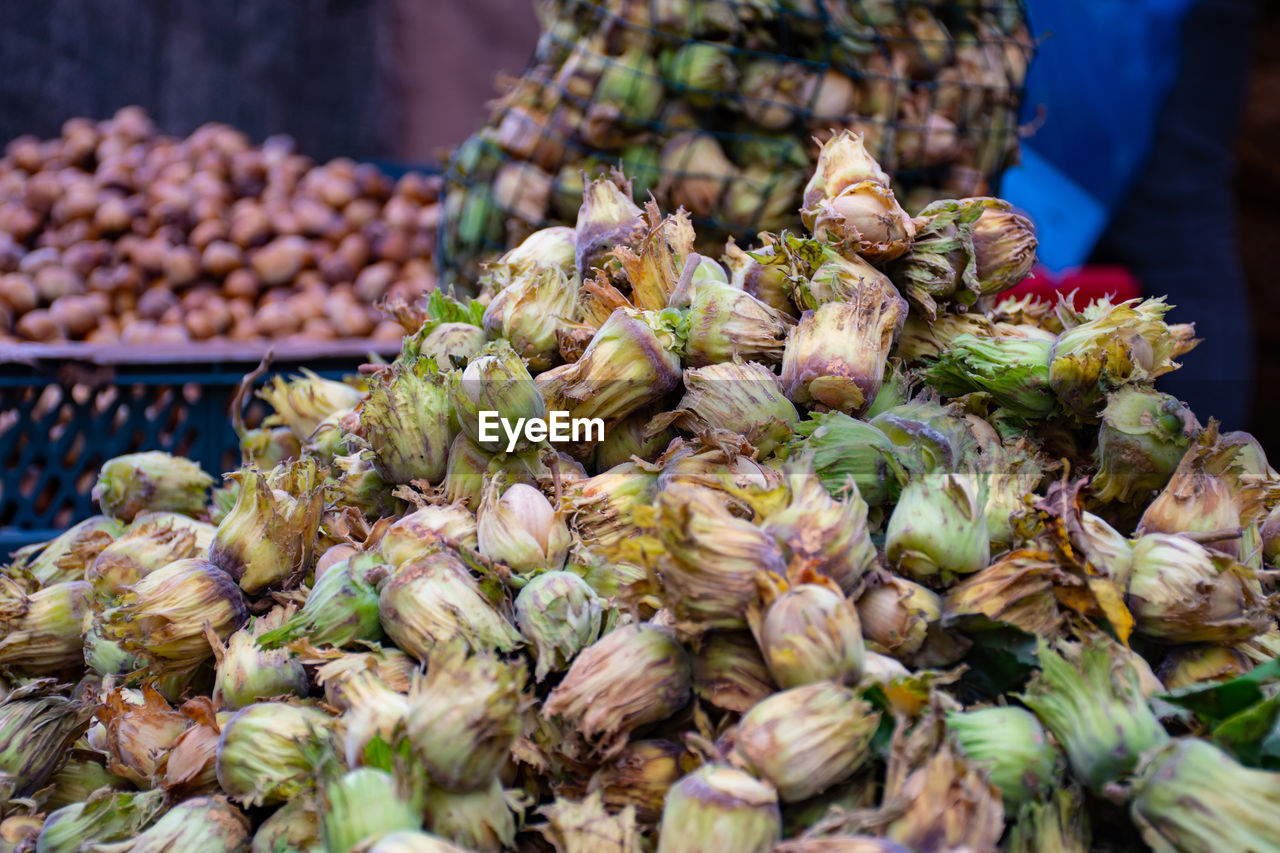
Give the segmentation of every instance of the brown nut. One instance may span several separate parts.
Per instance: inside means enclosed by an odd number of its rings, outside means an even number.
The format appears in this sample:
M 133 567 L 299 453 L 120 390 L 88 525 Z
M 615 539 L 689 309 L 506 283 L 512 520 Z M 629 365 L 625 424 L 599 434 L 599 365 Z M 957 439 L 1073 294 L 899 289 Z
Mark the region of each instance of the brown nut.
M 121 194 L 112 193 L 105 196 L 94 212 L 93 219 L 94 228 L 100 234 L 104 235 L 121 233 L 128 230 L 132 223 L 135 213 L 132 207 Z
M 229 228 L 227 222 L 221 218 L 202 221 L 193 228 L 187 241 L 198 250 L 203 251 L 216 241 L 227 241 L 229 237 Z
M 253 248 L 264 245 L 271 239 L 273 232 L 271 223 L 262 210 L 256 206 L 251 208 L 247 208 L 240 212 L 233 211 L 230 226 L 230 239 L 245 249 Z
M 63 264 L 82 277 L 86 277 L 109 261 L 112 253 L 111 244 L 105 241 L 96 240 L 94 241 L 80 241 L 68 247 L 63 254 Z
M 24 314 L 36 308 L 39 303 L 37 290 L 34 281 L 28 276 L 22 273 L 10 273 L 0 277 L 0 299 L 18 314 Z
M 228 241 L 216 240 L 208 245 L 204 250 L 201 260 L 202 269 L 210 275 L 220 278 L 227 277 L 230 273 L 243 267 L 245 260 L 243 251 L 235 244 Z
M 41 216 L 18 202 L 0 204 L 0 231 L 7 233 L 20 242 L 27 242 L 40 228 Z
M 189 284 L 194 281 L 200 273 L 200 258 L 194 249 L 187 246 L 175 246 L 169 250 L 164 259 L 163 274 L 170 284 L 178 287 Z
M 253 300 L 257 298 L 261 289 L 260 283 L 254 273 L 246 268 L 239 268 L 228 274 L 223 285 L 223 292 L 229 297 Z
M 80 294 L 85 292 L 86 288 L 83 280 L 67 267 L 50 265 L 40 269 L 34 276 L 35 287 L 42 303 L 47 304 L 63 296 Z
M 45 342 L 57 339 L 60 334 L 58 326 L 50 316 L 48 311 L 41 309 L 36 309 L 28 312 L 18 319 L 14 327 L 15 332 L 21 337 L 29 341 Z
M 282 337 L 297 331 L 301 323 L 287 302 L 280 301 L 265 304 L 258 309 L 254 318 L 255 323 L 260 332 L 269 337 Z
M 137 311 L 139 316 L 148 320 L 158 320 L 171 310 L 178 306 L 178 298 L 167 288 L 157 286 L 147 290 L 137 299 Z
M 84 297 L 74 296 L 63 296 L 52 303 L 48 312 L 50 318 L 60 329 L 64 337 L 73 338 L 83 337 L 97 325 L 97 316 L 93 311 L 93 306 L 85 301 Z
M 250 256 L 251 267 L 263 283 L 269 285 L 277 285 L 289 282 L 306 266 L 310 258 L 309 247 L 304 239 L 296 237 L 281 237 L 264 246 Z
M 398 341 L 404 339 L 404 329 L 399 323 L 387 320 L 381 320 L 375 327 L 370 337 L 375 340 L 384 341 Z
M 357 277 L 354 285 L 357 298 L 367 304 L 372 304 L 382 297 L 390 286 L 396 273 L 396 268 L 393 264 L 382 262 L 365 268 Z

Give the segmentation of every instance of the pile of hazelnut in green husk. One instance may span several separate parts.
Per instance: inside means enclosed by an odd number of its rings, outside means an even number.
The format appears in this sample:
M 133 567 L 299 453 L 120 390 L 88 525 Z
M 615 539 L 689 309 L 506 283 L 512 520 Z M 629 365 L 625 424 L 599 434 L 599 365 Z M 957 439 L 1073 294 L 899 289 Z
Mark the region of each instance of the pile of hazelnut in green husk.
M 576 227 L 542 230 L 487 269 L 485 303 L 398 305 L 410 332 L 399 357 L 346 384 L 309 376 L 263 388 L 275 417 L 242 437 L 245 465 L 218 485 L 190 462 L 153 452 L 111 459 L 94 491 L 103 512 L 44 546 L 19 553 L 1 580 L 0 849 L 132 851 L 809 851 L 1276 850 L 1279 797 L 1273 565 L 1278 545 L 1277 476 L 1249 435 L 1221 432 L 1151 386 L 1193 343 L 1190 327 L 1165 324 L 1161 300 L 1069 308 L 1000 298 L 1033 264 L 1031 224 L 994 198 L 944 200 L 909 218 L 854 134 L 829 141 L 804 196 L 805 234 L 780 234 L 717 261 L 696 255 L 686 215 L 642 211 L 609 179 L 589 184 Z M 486 410 L 516 420 L 561 411 L 607 423 L 599 442 L 492 441 L 478 426 Z
M 534 228 L 574 222 L 585 182 L 619 165 L 632 180 L 633 198 L 642 205 L 652 194 L 664 210 L 683 206 L 695 219 L 700 240 L 722 244 L 728 234 L 751 239 L 757 232 L 797 226 L 796 210 L 822 141 L 843 128 L 864 134 L 868 148 L 894 179 L 894 189 L 907 207 L 917 210 L 934 199 L 988 194 L 991 179 L 1017 158 L 1019 100 L 1033 48 L 1021 4 L 1012 0 L 951 4 L 913 0 L 553 0 L 539 4 L 543 31 L 530 66 L 493 104 L 489 121 L 453 153 L 445 201 L 443 259 L 460 268 L 493 248 L 512 247 Z

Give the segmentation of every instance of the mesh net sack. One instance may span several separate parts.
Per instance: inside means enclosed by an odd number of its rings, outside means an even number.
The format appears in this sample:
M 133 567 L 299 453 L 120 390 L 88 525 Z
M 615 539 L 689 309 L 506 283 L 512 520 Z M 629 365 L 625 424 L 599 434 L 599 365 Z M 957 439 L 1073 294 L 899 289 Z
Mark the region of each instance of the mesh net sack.
M 521 78 L 504 81 L 488 122 L 453 153 L 446 171 L 446 195 L 439 256 L 446 274 L 462 284 L 473 281 L 481 262 L 549 224 L 574 224 L 585 181 L 620 168 L 639 204 L 651 196 L 666 210 L 682 206 L 692 214 L 704 251 L 730 237 L 749 243 L 759 231 L 792 227 L 821 141 L 843 127 L 862 133 L 867 147 L 893 178 L 895 192 L 912 213 L 937 198 L 995 194 L 1000 173 L 1018 156 L 1018 112 L 1033 46 L 1020 0 L 549 0 L 538 7 L 543 30 L 534 56 Z

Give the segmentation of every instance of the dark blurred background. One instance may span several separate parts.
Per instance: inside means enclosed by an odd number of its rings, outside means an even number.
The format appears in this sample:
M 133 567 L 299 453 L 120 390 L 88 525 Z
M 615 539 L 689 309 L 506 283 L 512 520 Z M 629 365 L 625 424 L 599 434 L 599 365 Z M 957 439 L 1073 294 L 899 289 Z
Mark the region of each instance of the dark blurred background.
M 26 133 L 52 137 L 68 116 L 106 117 L 122 105 L 140 103 L 166 131 L 183 135 L 210 119 L 235 124 L 256 139 L 282 132 L 295 135 L 304 151 L 319 159 L 342 155 L 424 164 L 439 163 L 441 151 L 462 141 L 484 118 L 496 74 L 521 72 L 539 32 L 531 3 L 523 0 L 52 0 L 39 4 L 0 3 L 0 138 Z M 1149 295 L 1171 291 L 1182 306 L 1170 319 L 1194 319 L 1208 341 L 1185 359 L 1185 378 L 1169 386 L 1202 416 L 1223 416 L 1228 428 L 1250 428 L 1274 454 L 1280 451 L 1280 335 L 1280 278 L 1273 249 L 1280 219 L 1280 3 L 1257 0 L 1148 0 L 1147 6 L 1164 15 L 1174 53 L 1157 62 L 1137 48 L 1157 50 L 1160 33 L 1135 16 L 1117 19 L 1128 26 L 1084 31 L 1083 41 L 1035 22 L 1036 6 L 1083 21 L 1102 20 L 1144 4 L 1031 0 L 1032 18 L 1045 56 L 1061 53 L 1056 85 L 1096 108 L 1106 86 L 1086 70 L 1103 57 L 1151 83 L 1147 95 L 1109 104 L 1112 114 L 1150 113 L 1149 132 L 1122 181 L 1088 165 L 1087 157 L 1110 169 L 1132 134 L 1110 125 L 1105 111 L 1078 126 L 1093 134 L 1091 145 L 1057 138 L 1053 104 L 1030 104 L 1035 145 L 1052 158 L 1072 149 L 1087 154 L 1069 167 L 1099 179 L 1091 191 L 1106 197 L 1107 220 L 1088 260 L 1128 265 Z

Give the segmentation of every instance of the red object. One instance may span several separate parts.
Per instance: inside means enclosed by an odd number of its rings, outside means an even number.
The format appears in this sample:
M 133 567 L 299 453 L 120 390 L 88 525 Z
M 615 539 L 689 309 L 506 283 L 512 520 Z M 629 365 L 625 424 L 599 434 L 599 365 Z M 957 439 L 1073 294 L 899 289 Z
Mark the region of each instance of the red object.
M 1116 302 L 1142 297 L 1140 282 L 1125 267 L 1097 265 L 1084 267 L 1058 276 L 1038 265 L 1030 276 L 1004 295 L 1020 297 L 1033 294 L 1043 300 L 1056 302 L 1058 294 L 1066 295 L 1075 292 L 1073 303 L 1078 311 L 1096 299 L 1106 297 Z

